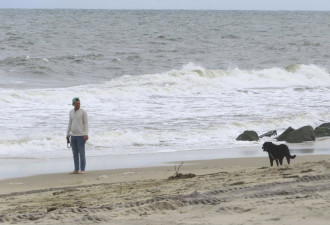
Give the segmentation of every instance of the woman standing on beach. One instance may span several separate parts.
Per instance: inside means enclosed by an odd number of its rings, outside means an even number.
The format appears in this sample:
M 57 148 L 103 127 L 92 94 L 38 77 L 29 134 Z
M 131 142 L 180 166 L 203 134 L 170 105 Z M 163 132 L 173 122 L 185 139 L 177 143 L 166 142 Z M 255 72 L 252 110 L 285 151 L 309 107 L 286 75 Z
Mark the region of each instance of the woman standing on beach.
M 72 104 L 74 107 L 69 114 L 69 122 L 67 132 L 67 136 L 66 136 L 68 143 L 71 135 L 71 145 L 73 154 L 74 162 L 74 171 L 70 174 L 78 174 L 85 173 L 86 160 L 85 155 L 85 144 L 88 139 L 88 119 L 86 111 L 80 108 L 80 100 L 77 96 L 72 99 Z M 79 169 L 80 166 L 80 171 Z

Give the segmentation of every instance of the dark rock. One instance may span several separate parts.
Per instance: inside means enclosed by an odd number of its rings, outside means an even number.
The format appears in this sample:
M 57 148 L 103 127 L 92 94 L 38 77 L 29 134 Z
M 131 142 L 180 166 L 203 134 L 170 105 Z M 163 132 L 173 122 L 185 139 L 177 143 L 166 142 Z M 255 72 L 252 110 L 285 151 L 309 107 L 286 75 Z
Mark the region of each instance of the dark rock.
M 57 210 L 59 208 L 55 207 L 49 207 L 48 209 L 47 207 L 47 212 L 51 212 Z
M 329 128 L 330 130 L 330 123 L 324 123 L 319 126 L 320 127 Z
M 245 131 L 237 137 L 236 140 L 241 141 L 258 141 L 259 139 L 258 134 L 254 131 Z
M 315 136 L 318 137 L 323 137 L 330 136 L 330 123 L 324 123 L 320 125 L 321 126 L 315 128 L 314 133 L 315 131 Z
M 330 128 L 324 127 L 316 127 L 314 133 L 315 131 L 315 137 L 323 137 L 330 136 Z
M 290 133 L 296 130 L 291 127 L 290 127 L 288 128 L 280 135 L 275 139 L 278 141 L 285 141 Z
M 276 130 L 272 130 L 268 132 L 264 134 L 263 133 L 260 137 L 259 135 L 259 138 L 267 137 L 270 137 L 274 135 L 277 135 L 277 131 Z
M 294 131 L 290 132 L 285 140 L 286 142 L 291 143 L 301 143 L 307 141 L 315 141 L 315 136 L 314 129 L 310 126 L 304 126 Z

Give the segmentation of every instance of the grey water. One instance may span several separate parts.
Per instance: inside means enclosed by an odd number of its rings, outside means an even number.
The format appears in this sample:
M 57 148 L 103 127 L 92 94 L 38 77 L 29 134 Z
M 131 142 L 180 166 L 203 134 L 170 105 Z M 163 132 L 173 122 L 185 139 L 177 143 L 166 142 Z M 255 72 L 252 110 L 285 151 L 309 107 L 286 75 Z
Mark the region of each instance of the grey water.
M 85 10 L 0 9 L 0 87 L 65 87 L 89 83 L 102 82 L 124 75 L 137 75 L 161 73 L 174 69 L 178 69 L 191 62 L 211 70 L 232 68 L 249 69 L 261 69 L 277 67 L 284 67 L 294 64 L 314 64 L 329 69 L 330 35 L 329 30 L 330 12 L 266 11 L 187 11 L 177 10 L 173 11 L 135 10 Z

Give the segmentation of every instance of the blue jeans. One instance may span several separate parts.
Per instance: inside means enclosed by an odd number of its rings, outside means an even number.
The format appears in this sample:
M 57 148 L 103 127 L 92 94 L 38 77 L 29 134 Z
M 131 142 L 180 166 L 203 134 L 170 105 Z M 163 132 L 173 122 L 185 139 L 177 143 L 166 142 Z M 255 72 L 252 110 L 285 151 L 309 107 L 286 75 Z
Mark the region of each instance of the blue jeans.
M 79 161 L 80 163 L 80 169 L 81 171 L 85 171 L 86 162 L 85 153 L 85 141 L 84 136 L 71 136 L 71 145 L 73 154 L 74 164 L 74 169 L 75 171 L 79 171 Z

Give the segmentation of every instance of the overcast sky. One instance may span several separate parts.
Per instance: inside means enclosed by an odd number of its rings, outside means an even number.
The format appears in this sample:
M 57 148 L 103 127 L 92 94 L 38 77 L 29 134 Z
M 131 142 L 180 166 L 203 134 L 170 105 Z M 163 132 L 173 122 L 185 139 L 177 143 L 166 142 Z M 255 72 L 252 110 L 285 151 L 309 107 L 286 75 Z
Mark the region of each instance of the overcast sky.
M 0 0 L 0 8 L 64 8 L 87 9 L 195 9 L 234 10 L 313 10 L 330 11 L 330 0 Z

